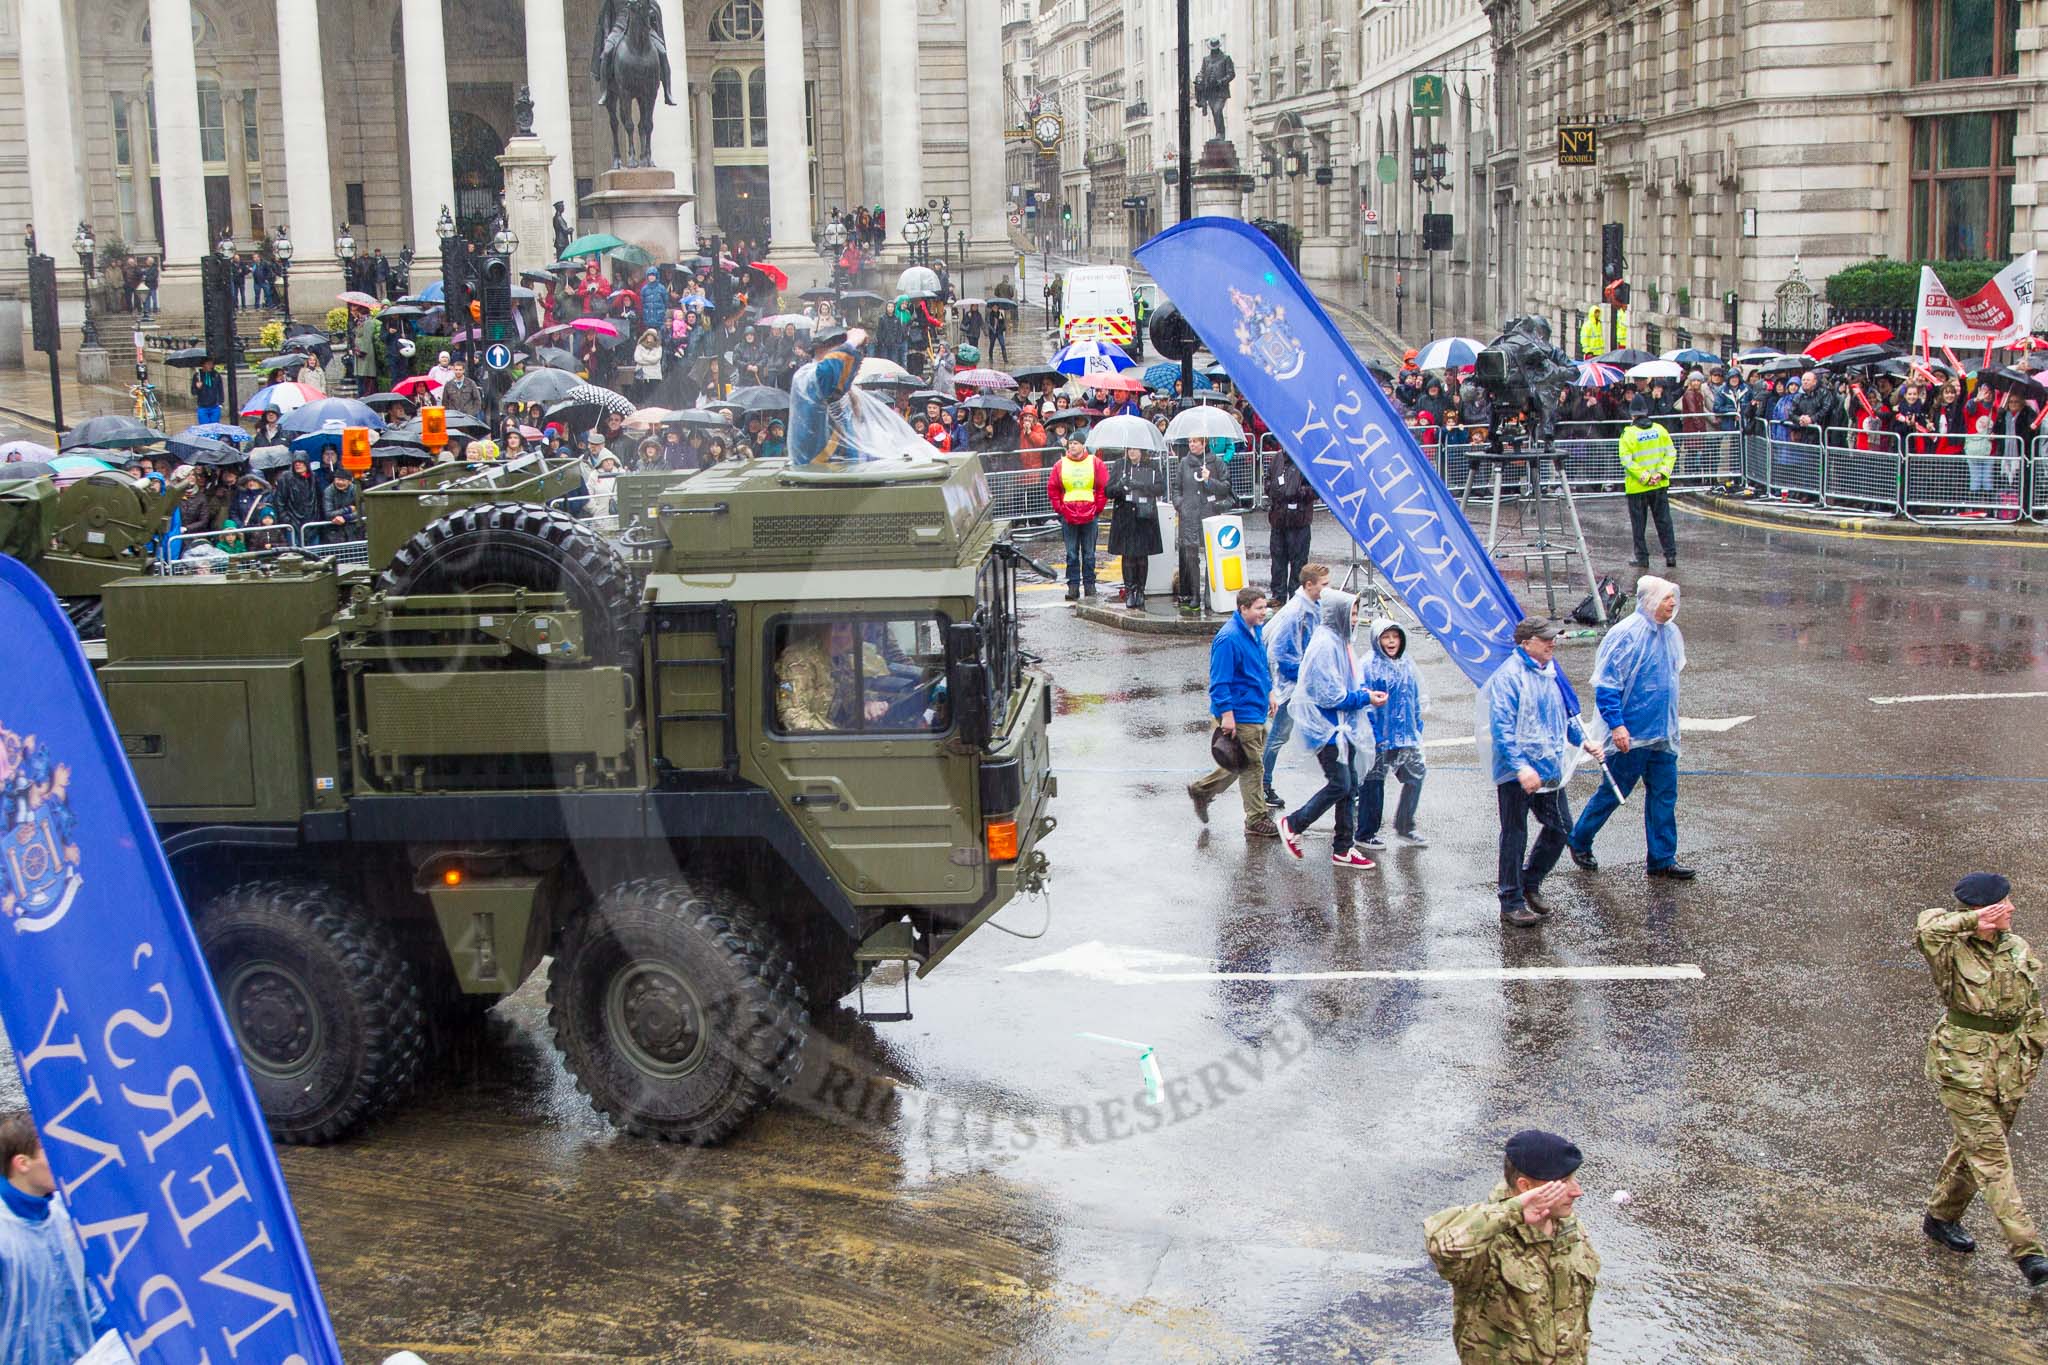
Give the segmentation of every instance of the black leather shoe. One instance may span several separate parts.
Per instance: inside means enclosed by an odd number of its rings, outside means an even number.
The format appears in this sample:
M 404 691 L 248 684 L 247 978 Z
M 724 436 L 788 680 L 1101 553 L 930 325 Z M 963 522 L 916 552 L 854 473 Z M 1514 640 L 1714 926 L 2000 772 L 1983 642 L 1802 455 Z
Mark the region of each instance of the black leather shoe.
M 1264 790 L 1264 800 L 1269 808 L 1278 809 L 1284 809 L 1288 803 L 1270 786 Z
M 1533 888 L 1525 888 L 1524 893 L 1527 906 L 1539 916 L 1546 917 L 1552 913 L 1553 907 L 1539 891 Z
M 1581 852 L 1578 848 L 1567 846 L 1572 861 L 1580 869 L 1589 872 L 1596 872 L 1600 865 L 1595 855 L 1589 850 Z
M 2036 1253 L 2018 1258 L 2017 1264 L 2020 1271 L 2028 1280 L 2030 1287 L 2037 1288 L 2048 1283 L 2048 1257 Z
M 1691 881 L 1697 876 L 1695 869 L 1675 863 L 1664 867 L 1647 869 L 1646 875 L 1651 878 L 1659 878 L 1680 881 Z
M 1959 1253 L 1973 1252 L 1976 1248 L 1976 1242 L 1963 1228 L 1959 1222 L 1940 1220 L 1930 1214 L 1923 1217 L 1923 1230 L 1927 1237 L 1939 1244 Z
M 1501 914 L 1502 923 L 1509 926 L 1523 928 L 1540 925 L 1543 921 L 1540 915 L 1525 905 L 1510 907 L 1503 907 Z

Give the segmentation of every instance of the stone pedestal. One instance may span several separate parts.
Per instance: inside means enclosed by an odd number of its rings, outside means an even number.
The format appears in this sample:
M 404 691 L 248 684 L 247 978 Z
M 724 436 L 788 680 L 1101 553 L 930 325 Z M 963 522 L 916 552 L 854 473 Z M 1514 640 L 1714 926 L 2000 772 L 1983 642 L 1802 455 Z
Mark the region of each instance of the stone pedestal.
M 1205 144 L 1191 180 L 1192 213 L 1197 217 L 1208 216 L 1242 218 L 1245 198 L 1254 188 L 1254 178 L 1241 170 L 1234 143 L 1212 139 Z
M 76 352 L 77 379 L 82 384 L 105 383 L 111 381 L 110 353 L 103 347 L 81 347 Z
M 679 209 L 695 200 L 693 195 L 676 189 L 674 173 L 660 168 L 613 169 L 599 174 L 596 191 L 580 200 L 589 231 L 608 232 L 647 251 L 657 263 L 674 263 L 680 256 Z
M 516 136 L 507 142 L 504 152 L 496 158 L 503 172 L 504 196 L 507 224 L 520 243 L 512 258 L 515 272 L 542 269 L 554 260 L 553 250 L 551 166 L 555 158 L 537 136 Z

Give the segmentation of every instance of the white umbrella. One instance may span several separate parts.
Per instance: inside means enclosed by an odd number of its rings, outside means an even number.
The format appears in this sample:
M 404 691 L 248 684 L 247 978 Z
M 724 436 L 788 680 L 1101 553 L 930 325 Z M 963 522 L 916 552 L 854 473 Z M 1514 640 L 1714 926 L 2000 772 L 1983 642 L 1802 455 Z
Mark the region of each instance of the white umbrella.
M 901 365 L 880 357 L 871 356 L 863 359 L 856 375 L 855 382 L 862 385 L 890 383 L 911 377 L 908 371 Z
M 787 325 L 792 325 L 804 332 L 813 331 L 815 324 L 814 319 L 802 314 L 780 314 L 762 318 L 757 325 L 777 329 Z
M 1086 447 L 1093 452 L 1136 448 L 1156 453 L 1166 453 L 1166 443 L 1157 427 L 1143 418 L 1126 414 L 1106 418 L 1096 423 L 1086 437 Z
M 1631 379 L 1666 379 L 1675 380 L 1681 377 L 1682 369 L 1678 363 L 1659 359 L 1639 363 L 1626 371 L 1626 376 Z
M 896 293 L 899 297 L 914 294 L 938 295 L 940 291 L 938 276 L 932 269 L 922 266 L 911 266 L 902 271 L 896 284 Z
M 1245 443 L 1246 437 L 1239 423 L 1226 409 L 1204 405 L 1186 408 L 1171 420 L 1165 434 L 1168 441 L 1180 441 L 1194 438 L 1211 439 L 1228 439 L 1241 444 Z

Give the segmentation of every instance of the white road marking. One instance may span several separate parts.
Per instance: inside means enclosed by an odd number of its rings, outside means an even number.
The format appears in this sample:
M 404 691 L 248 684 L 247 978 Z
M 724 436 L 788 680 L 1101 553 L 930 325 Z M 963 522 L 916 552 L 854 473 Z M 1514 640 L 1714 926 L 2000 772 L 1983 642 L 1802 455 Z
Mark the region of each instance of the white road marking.
M 1663 981 L 1704 980 L 1704 973 L 1697 964 L 1523 967 L 1484 967 L 1284 972 L 1217 971 L 1212 960 L 1188 955 L 1090 941 L 1051 955 L 1008 966 L 1004 970 L 1014 972 L 1059 972 L 1125 985 L 1204 981 L 1405 981 L 1447 983 L 1462 982 L 1568 980 L 1580 981 L 1641 980 Z
M 1951 701 L 1974 701 L 2012 699 L 2036 699 L 2048 697 L 2048 691 L 2023 691 L 2025 692 L 1928 694 L 1879 697 L 1870 697 L 1869 701 L 1877 705 Z
M 1719 733 L 1728 731 L 1755 718 L 1752 714 L 1734 717 L 1718 718 L 1680 717 L 1680 732 L 1698 732 Z M 1426 748 L 1461 746 L 1469 746 L 1475 743 L 1475 736 L 1462 736 L 1423 740 L 1421 747 Z

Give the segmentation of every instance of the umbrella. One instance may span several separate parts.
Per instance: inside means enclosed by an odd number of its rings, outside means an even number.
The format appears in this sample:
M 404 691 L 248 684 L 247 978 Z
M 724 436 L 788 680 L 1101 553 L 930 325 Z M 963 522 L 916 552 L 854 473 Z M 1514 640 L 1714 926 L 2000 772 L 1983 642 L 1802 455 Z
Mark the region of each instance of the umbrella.
M 970 344 L 962 344 L 955 349 L 955 358 L 957 363 L 969 367 L 979 367 L 982 357 L 980 349 Z
M 439 388 L 439 382 L 426 373 L 409 377 L 400 381 L 393 386 L 393 392 L 413 402 L 420 402 L 432 397 L 428 391 Z
M 270 373 L 283 369 L 299 367 L 311 362 L 312 356 L 297 352 L 288 352 L 273 356 L 251 366 L 253 370 L 264 373 Z
M 628 245 L 624 240 L 610 233 L 598 233 L 581 236 L 572 241 L 561 253 L 564 262 L 601 254 Z
M 1693 347 L 1684 347 L 1665 351 L 1660 358 L 1684 365 L 1707 364 L 1720 363 L 1721 356 Z
M 930 389 L 914 388 L 904 396 L 913 407 L 920 406 L 935 400 L 943 405 L 953 405 L 958 401 L 956 396 Z M 915 384 L 920 381 L 911 380 L 911 384 Z
M 308 402 L 327 397 L 326 392 L 296 381 L 285 381 L 261 387 L 247 399 L 239 416 L 256 416 L 273 407 L 280 413 L 287 413 Z
M 16 439 L 0 444 L 0 464 L 14 464 L 26 462 L 46 462 L 56 457 L 56 451 L 51 448 L 34 442 Z M 0 471 L 13 475 L 15 471 Z
M 506 401 L 527 403 L 536 402 L 545 404 L 558 402 L 566 398 L 581 382 L 573 372 L 558 368 L 544 367 L 528 372 L 508 388 L 504 396 Z
M 1998 366 L 1980 371 L 1976 379 L 1979 387 L 2019 393 L 2022 397 L 2035 402 L 2048 401 L 2048 384 L 2032 373 L 2005 366 Z
M 1677 363 L 1659 358 L 1633 365 L 1625 372 L 1628 379 L 1662 379 L 1675 380 L 1681 377 L 1682 369 Z
M 1135 394 L 1144 392 L 1145 388 L 1142 380 L 1134 375 L 1100 372 L 1082 375 L 1080 379 L 1081 386 L 1103 392 L 1115 392 Z
M 687 308 L 701 308 L 710 306 L 711 300 L 704 294 L 694 292 L 677 300 L 678 305 Z
M 601 336 L 616 338 L 620 335 L 619 330 L 613 323 L 598 318 L 580 317 L 572 321 L 569 325 L 572 330 L 593 332 Z
M 737 388 L 721 404 L 745 413 L 765 412 L 787 410 L 790 405 L 790 396 L 786 391 L 762 385 L 750 385 Z
M 1093 452 L 1136 448 L 1157 453 L 1166 453 L 1166 439 L 1154 424 L 1142 418 L 1129 415 L 1122 415 L 1105 419 L 1095 425 L 1086 438 L 1086 447 Z
M 764 278 L 779 292 L 788 288 L 789 280 L 786 272 L 779 267 L 764 261 L 758 261 L 751 264 L 750 269 Z
M 58 487 L 65 487 L 92 474 L 112 471 L 113 466 L 95 457 L 78 454 L 60 456 L 51 463 L 54 478 Z
M 422 317 L 429 311 L 414 304 L 391 304 L 380 310 L 379 319 L 405 319 Z
M 1084 409 L 1069 409 L 1058 409 L 1043 420 L 1048 426 L 1062 422 L 1071 422 L 1092 423 L 1101 415 Z
M 979 297 L 966 297 L 955 300 L 955 306 L 963 309 L 971 307 L 978 307 L 985 306 L 987 301 Z
M 554 275 L 546 269 L 528 269 L 520 272 L 519 279 L 542 285 L 555 285 L 557 281 Z
M 994 297 L 987 300 L 985 306 L 993 308 L 1003 308 L 1015 311 L 1020 307 L 1015 300 L 1001 297 Z
M 383 392 L 366 396 L 360 400 L 366 406 L 377 408 L 385 407 L 399 403 L 413 403 L 415 400 L 397 392 Z
M 168 353 L 165 358 L 165 365 L 176 368 L 196 368 L 210 358 L 210 353 L 205 346 L 185 348 Z
M 53 465 L 44 461 L 23 461 L 12 464 L 0 464 L 0 484 L 21 480 L 25 481 L 54 476 L 55 472 Z
M 1734 358 L 1737 363 L 1745 365 L 1756 363 L 1783 354 L 1779 349 L 1767 346 L 1756 346 L 1737 352 Z
M 1028 366 L 1010 371 L 1014 378 L 1021 382 L 1034 382 L 1041 379 L 1060 379 L 1064 377 L 1061 371 L 1049 366 Z
M 539 328 L 528 334 L 527 341 L 537 341 L 568 334 L 571 329 L 570 324 L 566 322 L 552 324 Z
M 1019 405 L 1010 399 L 994 394 L 980 394 L 959 404 L 962 409 L 971 410 L 983 410 L 1015 415 L 1020 410 Z
M 295 457 L 294 452 L 286 446 L 266 446 L 251 452 L 249 463 L 252 469 L 262 473 L 269 473 L 276 470 L 289 468 Z
M 1071 343 L 1053 355 L 1049 363 L 1059 373 L 1070 375 L 1113 372 L 1133 368 L 1135 363 L 1118 345 L 1098 340 L 1084 340 Z
M 627 243 L 613 249 L 612 254 L 612 263 L 633 268 L 644 268 L 652 264 L 654 257 L 645 249 L 635 244 Z
M 559 259 L 542 268 L 552 274 L 575 274 L 580 273 L 583 267 L 577 262 Z
M 112 414 L 90 418 L 74 427 L 60 440 L 59 449 L 66 452 L 82 447 L 99 447 L 107 449 L 124 449 L 153 444 L 166 440 L 165 434 L 147 427 L 131 416 Z
M 956 385 L 985 390 L 1013 390 L 1019 385 L 1013 376 L 1000 371 L 983 368 L 977 368 L 956 372 L 952 379 Z
M 337 302 L 348 306 L 374 310 L 379 305 L 379 300 L 363 291 L 343 291 L 336 296 Z
M 585 412 L 594 417 L 616 413 L 623 417 L 635 411 L 636 405 L 622 395 L 598 385 L 580 383 L 564 395 L 563 399 L 545 411 L 548 418 Z
M 785 326 L 794 326 L 803 331 L 808 332 L 815 329 L 815 320 L 801 313 L 784 313 L 761 318 L 756 325 L 761 327 L 778 328 Z
M 665 423 L 673 413 L 668 409 L 657 407 L 647 407 L 635 410 L 626 417 L 626 426 L 631 427 L 649 428 Z
M 1417 368 L 1424 370 L 1444 370 L 1459 369 L 1476 364 L 1477 353 L 1485 344 L 1472 338 L 1455 336 L 1431 341 L 1419 350 L 1415 363 Z
M 1185 409 L 1171 420 L 1165 434 L 1167 441 L 1178 441 L 1196 438 L 1211 440 L 1225 439 L 1240 443 L 1245 442 L 1246 436 L 1240 424 L 1227 410 L 1217 407 L 1198 405 Z
M 1576 363 L 1576 375 L 1570 382 L 1575 386 L 1587 388 L 1603 388 L 1621 382 L 1625 376 L 1619 367 L 1594 361 L 1582 360 Z
M 279 432 L 288 435 L 305 435 L 321 431 L 333 423 L 342 427 L 359 426 L 381 431 L 386 424 L 380 416 L 359 400 L 346 397 L 329 397 L 302 405 L 279 421 Z
M 533 355 L 533 360 L 541 367 L 568 371 L 573 373 L 581 368 L 582 361 L 572 352 L 559 347 L 544 347 L 536 350 Z
M 884 301 L 880 295 L 871 291 L 859 290 L 845 292 L 839 296 L 839 301 L 843 304 L 848 305 L 869 303 L 878 304 Z
M 1658 360 L 1657 356 L 1637 348 L 1622 348 L 1605 353 L 1597 357 L 1600 362 L 1625 368 L 1638 364 Z
M 671 412 L 664 424 L 711 429 L 729 429 L 730 425 L 716 412 L 703 409 L 689 409 Z
M 417 298 L 420 303 L 445 303 L 445 290 L 443 281 L 435 280 L 422 289 Z
M 1758 373 L 1767 374 L 1799 373 L 1815 368 L 1815 363 L 1809 356 L 1795 354 L 1793 355 L 1781 355 L 1767 359 L 1757 367 Z
M 1851 347 L 1884 343 L 1892 340 L 1894 335 L 1890 330 L 1877 323 L 1857 321 L 1839 324 L 1815 336 L 1804 350 L 1804 354 L 1817 361 L 1827 359 Z
M 192 425 L 177 433 L 167 441 L 167 445 L 180 441 L 199 439 L 223 441 L 238 445 L 245 445 L 253 441 L 253 435 L 245 429 L 237 425 L 225 422 L 212 422 Z
M 190 464 L 214 467 L 232 467 L 246 462 L 250 457 L 238 449 L 225 443 L 201 440 L 189 443 L 181 450 L 181 456 Z
M 1838 369 L 1875 365 L 1901 354 L 1899 348 L 1881 343 L 1861 343 L 1832 351 L 1821 363 L 1823 368 Z
M 1146 387 L 1159 392 L 1170 392 L 1173 386 L 1181 377 L 1181 366 L 1176 363 L 1163 362 L 1154 364 L 1144 369 L 1142 378 Z M 1213 389 L 1213 382 L 1205 375 L 1199 372 L 1194 375 L 1194 387 L 1198 390 Z
M 814 287 L 801 292 L 800 298 L 806 301 L 832 300 L 838 298 L 838 291 L 824 287 Z
M 866 385 L 885 384 L 913 378 L 902 365 L 880 357 L 870 356 L 863 359 L 855 377 L 856 384 Z
M 926 294 L 935 296 L 940 293 L 940 283 L 936 272 L 925 266 L 909 266 L 900 273 L 895 288 L 896 295 Z

